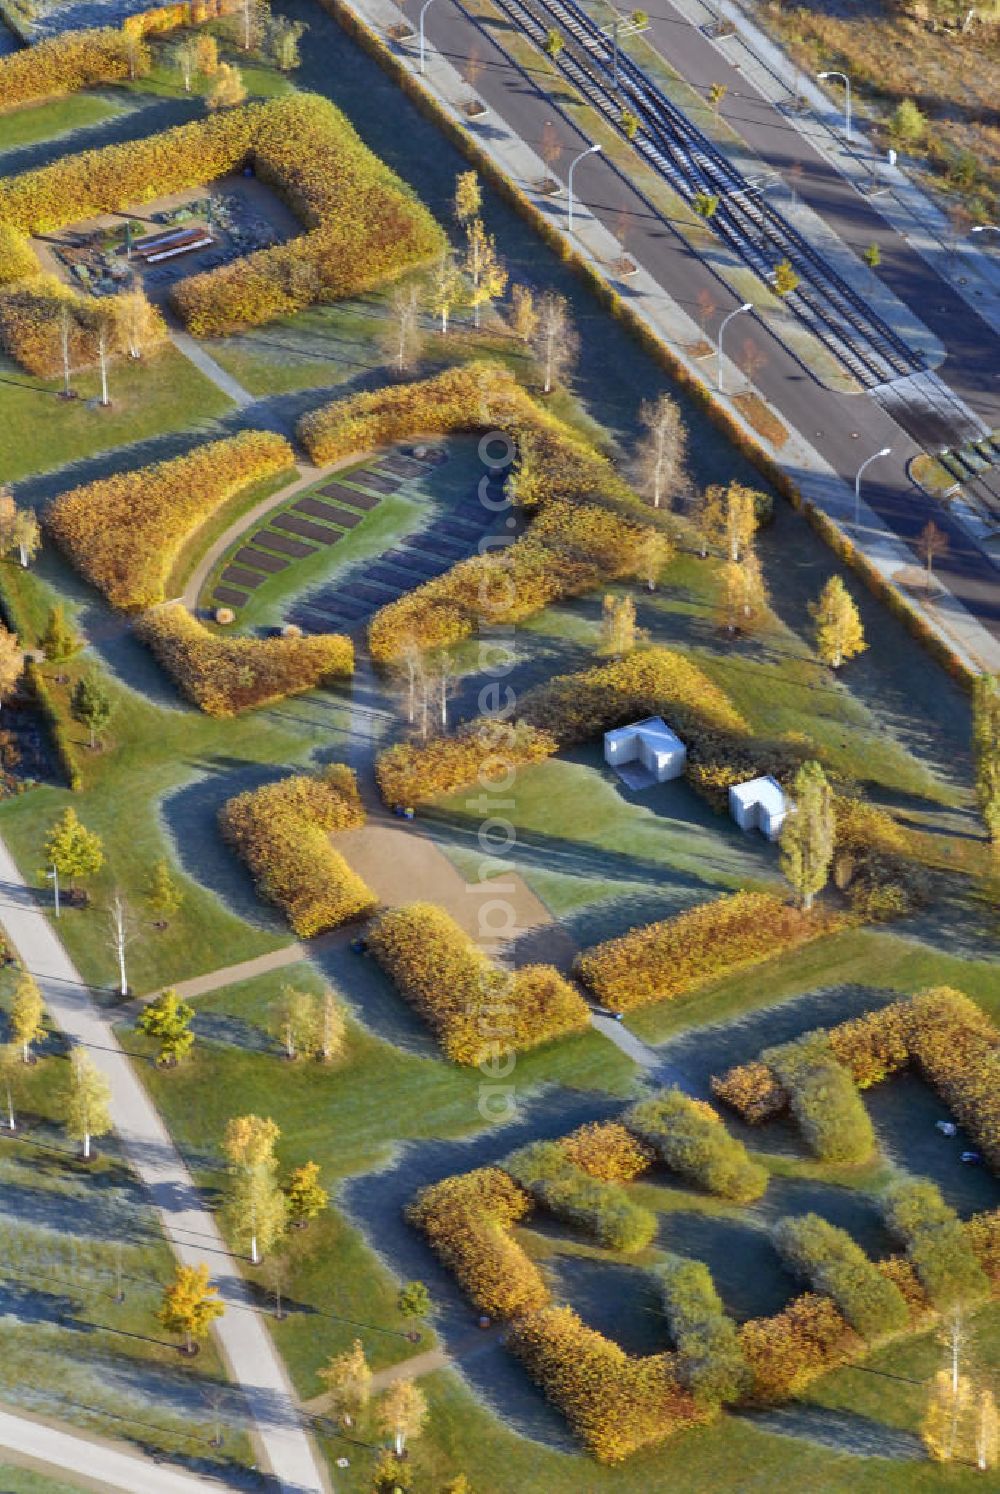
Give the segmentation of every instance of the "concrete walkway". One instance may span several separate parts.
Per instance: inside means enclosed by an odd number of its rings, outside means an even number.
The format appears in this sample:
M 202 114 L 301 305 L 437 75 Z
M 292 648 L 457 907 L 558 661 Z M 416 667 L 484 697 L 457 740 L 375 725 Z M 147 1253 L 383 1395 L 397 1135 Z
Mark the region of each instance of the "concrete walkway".
M 215 1326 L 217 1341 L 231 1376 L 244 1392 L 254 1435 L 267 1466 L 283 1490 L 314 1494 L 329 1487 L 320 1459 L 300 1419 L 294 1395 L 280 1359 L 248 1295 L 245 1284 L 162 1121 L 115 1036 L 110 1020 L 100 1011 L 22 877 L 5 843 L 0 839 L 0 921 L 23 964 L 38 980 L 50 1017 L 72 1042 L 84 1046 L 110 1084 L 112 1122 L 129 1162 L 149 1192 L 166 1235 L 180 1261 L 191 1266 L 207 1262 L 228 1310 Z M 155 1486 L 142 1482 L 126 1487 L 145 1492 Z
M 174 346 L 197 367 L 218 389 L 242 408 L 252 405 L 258 397 L 250 393 L 217 362 L 198 341 L 189 334 L 177 328 L 171 328 L 169 334 Z
M 53 1422 L 0 1408 L 0 1448 L 3 1460 L 25 1469 L 65 1481 L 82 1489 L 104 1494 L 108 1491 L 122 1491 L 127 1494 L 217 1494 L 233 1485 L 158 1463 L 108 1439 L 82 1434 Z

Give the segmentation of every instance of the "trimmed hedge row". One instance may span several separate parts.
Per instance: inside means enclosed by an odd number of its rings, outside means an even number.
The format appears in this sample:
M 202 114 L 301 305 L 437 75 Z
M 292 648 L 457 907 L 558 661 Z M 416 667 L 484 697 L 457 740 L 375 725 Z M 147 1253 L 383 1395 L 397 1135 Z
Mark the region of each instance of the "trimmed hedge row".
M 45 513 L 45 526 L 78 570 L 117 608 L 135 609 L 162 602 L 170 572 L 187 539 L 219 507 L 250 484 L 294 466 L 294 452 L 282 436 L 262 430 L 250 430 L 196 448 L 179 457 L 77 487 L 56 497 Z
M 561 1140 L 560 1145 L 569 1162 L 591 1176 L 607 1181 L 629 1182 L 648 1170 L 654 1159 L 654 1153 L 618 1122 L 596 1122 L 585 1125 Z
M 545 1305 L 551 1294 L 539 1270 L 508 1231 L 532 1209 L 529 1195 L 506 1173 L 497 1168 L 481 1168 L 467 1174 L 451 1176 L 422 1189 L 405 1210 L 408 1220 L 423 1231 L 439 1258 L 451 1270 L 468 1297 L 480 1311 L 506 1319 Z
M 633 1201 L 619 1184 L 593 1177 L 571 1163 L 560 1142 L 538 1142 L 521 1149 L 506 1158 L 502 1165 L 534 1198 L 551 1212 L 593 1236 L 602 1247 L 622 1252 L 632 1252 L 645 1248 L 656 1233 L 657 1221 L 654 1213 Z
M 913 1061 L 976 1142 L 994 1169 L 1000 1168 L 1000 1033 L 980 1009 L 960 992 L 948 987 L 936 987 L 834 1027 L 826 1035 L 832 1053 L 860 1088 L 870 1087 Z M 759 1060 L 735 1067 L 712 1081 L 712 1092 L 753 1124 L 780 1113 L 789 1103 L 788 1092 L 768 1063 Z
M 0 221 L 0 286 L 38 274 L 38 262 L 31 248 L 27 237 Z
M 654 1270 L 662 1292 L 664 1312 L 678 1353 L 677 1376 L 699 1405 L 710 1407 L 738 1400 L 745 1395 L 749 1387 L 750 1375 L 736 1325 L 726 1313 L 708 1268 L 705 1263 L 670 1253 Z
M 151 54 L 143 44 L 132 41 L 121 31 L 109 27 L 91 30 L 67 31 L 0 59 L 0 112 L 15 108 L 25 103 L 68 94 L 87 88 L 145 75 L 151 68 Z
M 282 909 L 296 934 L 306 939 L 371 911 L 378 903 L 372 892 L 328 841 L 331 833 L 360 826 L 366 821 L 353 772 L 343 764 L 331 764 L 315 775 L 297 775 L 242 793 L 227 801 L 218 815 L 222 835 L 248 865 L 260 895 Z
M 297 93 L 197 120 L 140 140 L 73 155 L 0 183 L 0 219 L 25 234 L 49 233 L 69 224 L 210 181 L 250 164 L 257 175 L 280 193 L 307 231 L 289 242 L 251 254 L 233 264 L 183 280 L 173 291 L 173 304 L 195 335 L 220 335 L 289 314 L 316 302 L 358 293 L 439 252 L 445 243 L 440 229 L 413 193 L 365 146 L 341 112 L 320 96 Z
M 709 1192 L 736 1202 L 747 1203 L 758 1199 L 767 1189 L 768 1173 L 764 1167 L 752 1161 L 743 1143 L 730 1135 L 718 1114 L 707 1103 L 691 1098 L 678 1089 L 667 1089 L 630 1107 L 624 1117 L 625 1126 L 640 1138 L 667 1167 Z
M 505 779 L 511 769 L 543 761 L 559 749 L 554 737 L 523 722 L 508 723 L 493 717 L 481 717 L 460 727 L 453 736 L 434 737 L 424 743 L 400 741 L 381 752 L 376 759 L 376 779 L 383 799 L 387 805 L 413 806 L 471 784 L 485 785 Z
M 835 853 L 834 874 L 837 885 L 846 891 L 854 913 L 866 922 L 883 921 L 908 915 L 927 900 L 927 881 L 924 869 L 916 862 L 907 831 L 885 811 L 863 800 L 843 795 L 835 795 Z
M 209 631 L 179 603 L 169 603 L 143 614 L 135 624 L 136 635 L 143 641 L 175 682 L 182 694 L 210 716 L 227 717 L 300 693 L 353 672 L 353 646 L 348 636 L 333 634 L 296 638 L 223 637 Z
M 110 355 L 128 351 L 128 317 L 121 315 L 131 299 L 122 296 L 100 303 L 90 297 L 79 295 L 55 276 L 39 274 L 36 262 L 26 276 L 0 288 L 0 348 L 37 377 L 48 378 L 63 370 L 62 344 L 64 313 L 70 366 L 74 370 L 94 365 L 99 360 L 100 344 L 99 313 L 111 313 L 112 323 L 107 348 Z M 147 306 L 144 313 L 148 324 L 144 347 L 150 352 L 166 342 L 167 327 L 158 310 Z M 24 252 L 32 252 L 13 230 L 8 235 L 5 259 L 8 272 L 24 271 Z M 0 283 L 5 277 L 0 263 Z
M 836 1059 L 826 1032 L 817 1031 L 804 1034 L 796 1040 L 767 1050 L 761 1054 L 761 1060 L 774 1074 L 788 1097 L 788 1103 L 810 1149 L 822 1161 L 844 1164 L 860 1163 L 869 1159 L 875 1148 L 875 1136 L 870 1119 L 851 1076 Z
M 888 1229 L 903 1243 L 925 1294 L 932 1306 L 941 1312 L 958 1305 L 967 1305 L 988 1296 L 990 1284 L 956 1213 L 944 1200 L 937 1186 L 929 1180 L 903 1178 L 889 1185 L 879 1199 Z
M 507 434 L 518 454 L 512 489 L 518 507 L 537 513 L 530 531 L 519 540 L 463 562 L 379 611 L 371 622 L 369 637 L 373 659 L 391 665 L 413 644 L 424 649 L 450 644 L 472 633 L 485 616 L 492 623 L 519 621 L 555 600 L 638 571 L 642 544 L 656 520 L 606 459 L 528 395 L 504 365 L 476 362 L 447 370 L 432 378 L 352 396 L 307 414 L 298 425 L 299 436 L 315 463 L 323 464 L 408 437 L 485 429 Z
M 819 1376 L 861 1357 L 867 1350 L 866 1344 L 852 1328 L 830 1297 L 806 1293 L 792 1300 L 784 1310 L 770 1317 L 749 1320 L 740 1328 L 740 1345 L 752 1378 L 751 1393 L 755 1400 L 768 1403 L 781 1402 L 797 1395 Z
M 368 935 L 371 951 L 405 998 L 430 1025 L 448 1058 L 459 1064 L 475 1065 L 513 1051 L 524 1051 L 555 1038 L 585 1029 L 590 1024 L 587 1004 L 553 966 L 535 965 L 508 972 L 495 965 L 445 911 L 427 902 L 389 909 L 373 922 Z
M 829 1296 L 850 1326 L 868 1342 L 908 1325 L 910 1315 L 905 1299 L 896 1285 L 877 1269 L 847 1232 L 814 1213 L 782 1218 L 775 1224 L 773 1235 L 775 1246 L 791 1268 L 808 1280 L 812 1286 Z
M 549 1306 L 516 1319 L 508 1330 L 507 1343 L 551 1402 L 561 1410 L 593 1456 L 601 1463 L 617 1463 L 641 1448 L 656 1445 L 683 1426 L 704 1419 L 704 1415 L 676 1378 L 674 1355 L 665 1354 L 632 1359 L 616 1344 L 585 1324 L 571 1308 Z
M 761 962 L 799 946 L 832 930 L 833 918 L 816 908 L 806 912 L 792 907 L 773 894 L 743 891 L 697 906 L 666 920 L 636 929 L 584 951 L 576 960 L 575 972 L 603 1005 L 614 1010 L 627 1010 L 684 995 L 711 980 Z

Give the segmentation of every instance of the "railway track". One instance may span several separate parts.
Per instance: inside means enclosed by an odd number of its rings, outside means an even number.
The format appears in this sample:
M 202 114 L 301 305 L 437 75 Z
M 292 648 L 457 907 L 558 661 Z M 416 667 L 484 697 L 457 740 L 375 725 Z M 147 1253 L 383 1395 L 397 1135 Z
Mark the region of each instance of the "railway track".
M 920 443 L 933 447 L 984 433 L 976 415 L 933 373 L 927 370 L 922 356 L 881 319 L 783 216 L 764 200 L 758 188 L 675 106 L 628 55 L 618 50 L 616 81 L 612 69 L 612 43 L 575 0 L 494 0 L 500 10 L 541 49 L 551 28 L 560 32 L 566 43 L 554 61 L 576 90 L 622 134 L 622 109 L 628 109 L 640 123 L 630 143 L 682 199 L 690 203 L 701 192 L 719 199 L 710 224 L 728 246 L 765 284 L 771 280 L 776 264 L 787 259 L 800 281 L 785 301 L 820 342 Z

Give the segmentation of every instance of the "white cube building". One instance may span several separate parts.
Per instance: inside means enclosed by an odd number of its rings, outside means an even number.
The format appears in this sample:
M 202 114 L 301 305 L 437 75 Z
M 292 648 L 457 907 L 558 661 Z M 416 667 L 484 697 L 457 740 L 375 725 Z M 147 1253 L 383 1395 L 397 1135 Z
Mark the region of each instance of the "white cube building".
M 790 800 L 774 777 L 767 775 L 740 784 L 731 786 L 729 790 L 729 805 L 731 816 L 745 832 L 760 830 L 771 842 L 777 839 L 790 807 Z
M 650 772 L 658 783 L 683 775 L 686 764 L 687 750 L 685 745 L 660 717 L 652 717 L 634 724 L 605 733 L 604 740 L 605 761 L 614 768 L 637 761 Z

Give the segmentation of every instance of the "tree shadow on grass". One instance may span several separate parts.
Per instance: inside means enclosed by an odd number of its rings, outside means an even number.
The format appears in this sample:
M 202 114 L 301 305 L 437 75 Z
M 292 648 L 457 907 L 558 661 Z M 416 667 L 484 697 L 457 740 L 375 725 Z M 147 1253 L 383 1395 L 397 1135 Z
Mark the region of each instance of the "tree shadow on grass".
M 349 1005 L 354 1016 L 372 1034 L 412 1057 L 441 1059 L 441 1050 L 430 1029 L 407 1002 L 371 956 L 355 954 L 346 943 L 335 945 L 314 944 L 310 952 L 312 961 L 335 987 Z

